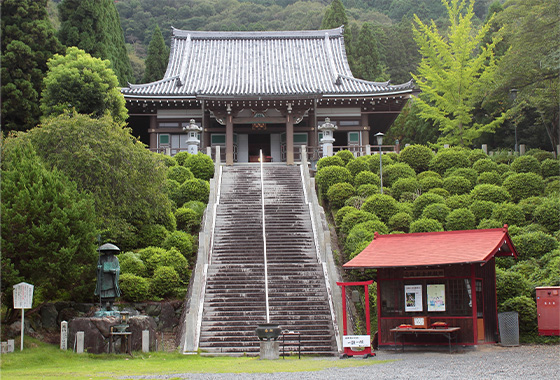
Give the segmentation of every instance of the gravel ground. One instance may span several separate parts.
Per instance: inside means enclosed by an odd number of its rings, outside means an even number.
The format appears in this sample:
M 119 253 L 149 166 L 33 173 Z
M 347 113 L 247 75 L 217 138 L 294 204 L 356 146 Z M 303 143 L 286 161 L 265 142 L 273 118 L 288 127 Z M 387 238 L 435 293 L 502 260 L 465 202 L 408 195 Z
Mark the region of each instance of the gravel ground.
M 377 352 L 377 357 L 366 359 L 370 361 L 385 360 L 393 360 L 392 362 L 362 367 L 327 369 L 313 372 L 238 374 L 229 374 L 225 373 L 217 374 L 200 374 L 188 373 L 156 376 L 134 377 L 136 379 L 181 379 L 210 380 L 233 379 L 254 380 L 267 379 L 278 380 L 321 379 L 351 380 L 371 378 L 377 379 L 449 379 L 453 378 L 468 379 L 521 379 L 525 380 L 534 379 L 542 380 L 547 379 L 560 379 L 560 346 L 528 345 L 516 347 L 503 347 L 496 345 L 479 347 L 475 350 L 463 350 L 450 354 L 446 352 L 401 352 L 385 351 Z M 345 360 L 364 360 L 355 358 Z

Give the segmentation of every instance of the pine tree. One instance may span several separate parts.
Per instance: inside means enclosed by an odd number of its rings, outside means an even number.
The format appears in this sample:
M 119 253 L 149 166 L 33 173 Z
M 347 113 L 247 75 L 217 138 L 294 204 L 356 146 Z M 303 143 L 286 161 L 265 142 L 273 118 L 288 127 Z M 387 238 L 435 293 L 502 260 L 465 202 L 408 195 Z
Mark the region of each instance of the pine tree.
M 341 0 L 333 0 L 331 4 L 327 9 L 323 18 L 321 26 L 321 29 L 330 29 L 339 27 L 343 25 L 348 25 L 348 18 L 343 4 Z
M 41 113 L 39 106 L 39 98 L 43 85 L 43 78 L 47 70 L 47 60 L 55 54 L 63 52 L 63 47 L 56 37 L 55 32 L 48 18 L 47 9 L 47 0 L 3 0 L 2 5 L 1 30 L 1 60 L 2 64 L 1 73 L 1 115 L 2 119 L 1 123 L 3 131 L 16 130 L 26 130 L 34 127 L 38 124 Z
M 360 31 L 357 44 L 355 48 L 356 52 L 355 57 L 357 61 L 356 66 L 357 72 L 353 74 L 362 79 L 373 81 L 378 80 L 382 72 L 376 38 L 373 28 L 370 23 L 364 23 Z
M 59 6 L 59 15 L 61 22 L 61 27 L 58 34 L 60 41 L 69 46 L 76 46 L 97 58 L 108 59 L 111 63 L 111 67 L 117 76 L 120 85 L 124 85 L 133 80 L 133 73 L 126 49 L 123 31 L 120 22 L 120 17 L 112 0 L 63 0 Z
M 143 79 L 144 84 L 145 83 L 156 81 L 162 79 L 166 70 L 169 57 L 169 50 L 165 44 L 160 28 L 156 25 L 148 48 L 148 52 L 146 60 L 146 67 Z

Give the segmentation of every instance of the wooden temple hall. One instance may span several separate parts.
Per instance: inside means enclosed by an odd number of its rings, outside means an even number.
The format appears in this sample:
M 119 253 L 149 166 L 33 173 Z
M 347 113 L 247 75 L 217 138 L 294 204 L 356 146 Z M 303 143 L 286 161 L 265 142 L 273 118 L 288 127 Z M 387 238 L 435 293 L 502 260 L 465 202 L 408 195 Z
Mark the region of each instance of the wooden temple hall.
M 326 121 L 337 126 L 333 133 L 335 149 L 351 149 L 358 154 L 364 154 L 376 133 L 386 132 L 414 91 L 413 81 L 398 85 L 366 81 L 353 77 L 348 64 L 344 45 L 343 32 L 341 28 L 313 31 L 240 32 L 189 31 L 174 29 L 168 66 L 164 76 L 160 81 L 144 84 L 132 84 L 122 89 L 129 111 L 129 123 L 135 134 L 153 150 L 173 154 L 187 149 L 188 128 L 196 124 L 199 150 L 219 146 L 226 164 L 255 161 L 260 151 L 271 161 L 291 164 L 299 159 L 300 146 L 306 145 L 310 160 L 320 157 L 322 133 L 320 128 Z

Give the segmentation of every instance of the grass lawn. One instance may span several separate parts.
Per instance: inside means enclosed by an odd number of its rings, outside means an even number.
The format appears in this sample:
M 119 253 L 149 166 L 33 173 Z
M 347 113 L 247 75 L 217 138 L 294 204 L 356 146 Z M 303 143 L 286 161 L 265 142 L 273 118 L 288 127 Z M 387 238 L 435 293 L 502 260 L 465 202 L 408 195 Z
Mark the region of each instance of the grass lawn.
M 55 346 L 46 344 L 26 337 L 24 350 L 2 355 L 0 367 L 0 375 L 2 379 L 43 379 L 47 378 L 66 379 L 109 379 L 124 376 L 159 374 L 190 373 L 257 373 L 315 371 L 333 367 L 342 368 L 377 364 L 385 361 L 355 359 L 341 360 L 329 358 L 324 359 L 312 357 L 305 357 L 300 360 L 296 357 L 276 360 L 260 360 L 254 357 L 203 357 L 196 355 L 184 355 L 177 353 L 148 353 L 144 354 L 137 352 L 131 356 L 127 355 L 103 354 L 98 355 L 88 354 L 76 354 L 71 351 L 61 351 Z

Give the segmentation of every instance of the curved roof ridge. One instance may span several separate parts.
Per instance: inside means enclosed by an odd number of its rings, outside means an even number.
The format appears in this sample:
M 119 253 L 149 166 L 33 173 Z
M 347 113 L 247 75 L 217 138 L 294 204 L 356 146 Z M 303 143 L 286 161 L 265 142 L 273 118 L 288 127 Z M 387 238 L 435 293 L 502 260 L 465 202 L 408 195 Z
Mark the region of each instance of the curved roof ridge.
M 337 28 L 321 30 L 282 31 L 195 31 L 178 29 L 173 27 L 172 26 L 173 38 L 184 38 L 190 35 L 192 39 L 247 39 L 288 38 L 323 38 L 326 31 L 332 38 L 338 38 L 343 37 L 343 26 Z
M 164 83 L 175 80 L 179 80 L 180 81 L 179 75 L 175 75 L 175 76 L 164 78 L 160 80 L 148 83 L 142 84 L 134 84 L 128 83 L 128 87 L 131 89 L 137 89 L 144 88 L 155 85 Z M 125 89 L 127 88 L 122 88 Z

